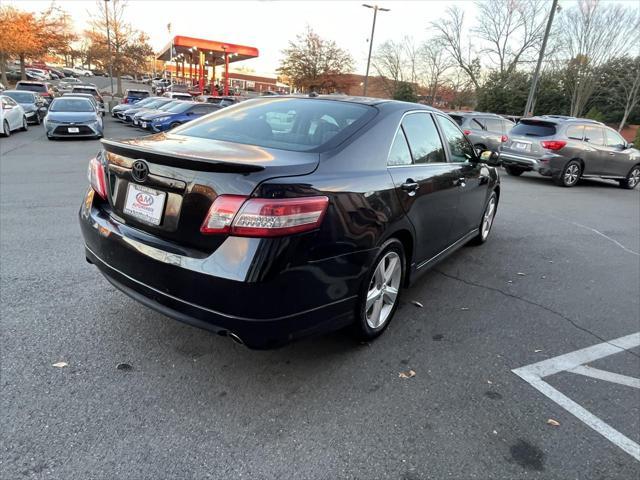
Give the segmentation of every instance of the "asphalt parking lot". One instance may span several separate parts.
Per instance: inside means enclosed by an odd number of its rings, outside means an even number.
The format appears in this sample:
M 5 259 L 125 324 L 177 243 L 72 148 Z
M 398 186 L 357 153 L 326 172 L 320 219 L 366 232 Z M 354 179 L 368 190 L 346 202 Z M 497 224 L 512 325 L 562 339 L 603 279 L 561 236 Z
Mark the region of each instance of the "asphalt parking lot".
M 640 190 L 624 191 L 611 181 L 586 181 L 571 189 L 558 188 L 548 179 L 530 174 L 515 178 L 502 175 L 502 196 L 491 239 L 482 247 L 467 247 L 437 266 L 403 296 L 401 307 L 386 334 L 371 344 L 356 344 L 343 332 L 304 341 L 270 352 L 251 351 L 227 339 L 181 324 L 145 308 L 113 288 L 85 259 L 76 215 L 86 186 L 86 160 L 100 148 L 97 140 L 47 142 L 41 126 L 0 140 L 0 283 L 2 333 L 1 472 L 6 479 L 314 478 L 375 479 L 631 479 L 640 476 L 640 460 L 633 455 L 640 441 L 640 388 L 613 380 L 640 378 L 640 349 L 633 334 L 640 331 Z M 141 135 L 137 131 L 106 118 L 105 138 Z M 593 348 L 570 364 L 560 355 Z M 606 379 L 585 375 L 594 369 L 620 375 Z M 578 415 L 566 397 L 592 416 Z M 400 378 L 399 373 L 414 370 L 412 378 Z

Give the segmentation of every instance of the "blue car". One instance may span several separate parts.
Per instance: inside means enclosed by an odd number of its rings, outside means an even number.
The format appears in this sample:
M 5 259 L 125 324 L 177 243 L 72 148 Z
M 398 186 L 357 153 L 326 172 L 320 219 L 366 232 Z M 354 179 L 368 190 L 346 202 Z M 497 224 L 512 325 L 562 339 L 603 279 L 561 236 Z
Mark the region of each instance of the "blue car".
M 140 117 L 140 126 L 145 129 L 155 132 L 163 132 L 174 128 L 182 124 L 216 111 L 222 108 L 218 105 L 201 103 L 202 102 L 180 102 L 165 111 L 153 111 Z
M 137 103 L 142 100 L 151 96 L 151 92 L 147 90 L 141 89 L 126 89 L 124 97 L 122 103 L 132 105 Z

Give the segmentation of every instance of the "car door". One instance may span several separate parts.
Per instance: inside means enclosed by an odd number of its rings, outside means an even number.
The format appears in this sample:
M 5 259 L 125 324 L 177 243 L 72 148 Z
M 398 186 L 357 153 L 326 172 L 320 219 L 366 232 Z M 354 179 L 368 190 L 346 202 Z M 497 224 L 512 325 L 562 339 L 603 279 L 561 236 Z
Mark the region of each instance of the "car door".
M 584 150 L 582 157 L 584 164 L 584 168 L 583 175 L 600 175 L 605 167 L 605 160 L 608 156 L 608 152 L 605 150 L 604 133 L 603 129 L 597 125 L 585 125 L 583 146 Z
M 609 128 L 605 128 L 605 148 L 607 155 L 603 161 L 603 165 L 601 175 L 607 175 L 625 177 L 633 165 L 630 161 L 629 149 L 626 148 L 627 144 L 623 137 L 613 130 Z
M 410 112 L 404 116 L 398 129 L 388 157 L 388 170 L 393 180 L 400 203 L 416 231 L 415 253 L 418 264 L 426 262 L 451 245 L 451 227 L 456 213 L 458 188 L 456 184 L 458 179 L 457 166 L 447 163 L 443 143 L 433 118 L 429 112 Z
M 486 164 L 480 162 L 471 144 L 457 125 L 444 115 L 438 114 L 436 116 L 445 144 L 448 161 L 452 168 L 452 172 L 456 178 L 457 211 L 451 227 L 451 243 L 459 240 L 479 226 L 487 197 L 490 173 Z

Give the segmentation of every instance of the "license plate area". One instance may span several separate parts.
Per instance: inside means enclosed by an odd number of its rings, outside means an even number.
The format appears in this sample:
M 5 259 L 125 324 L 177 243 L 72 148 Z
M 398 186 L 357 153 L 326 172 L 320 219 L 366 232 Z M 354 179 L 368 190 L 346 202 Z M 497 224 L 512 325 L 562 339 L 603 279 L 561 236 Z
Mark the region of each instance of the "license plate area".
M 156 226 L 160 225 L 166 200 L 166 192 L 161 191 L 133 183 L 129 183 L 127 187 L 127 192 L 123 212 L 139 221 Z
M 68 133 L 79 133 L 79 128 L 77 127 L 68 127 Z
M 514 141 L 511 146 L 514 150 L 529 152 L 531 149 L 531 144 L 529 143 Z

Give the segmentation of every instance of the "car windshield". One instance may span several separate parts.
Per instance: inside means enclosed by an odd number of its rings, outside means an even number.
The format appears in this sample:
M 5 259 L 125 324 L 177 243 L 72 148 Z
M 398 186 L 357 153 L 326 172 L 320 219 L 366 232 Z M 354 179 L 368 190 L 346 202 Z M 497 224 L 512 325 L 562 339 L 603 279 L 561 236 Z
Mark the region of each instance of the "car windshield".
M 146 106 L 151 106 L 159 100 L 156 98 L 145 98 L 137 103 L 135 106 L 136 108 Z
M 193 106 L 193 104 L 191 103 L 180 101 L 182 102 L 178 102 L 174 105 L 173 105 L 168 109 L 165 111 L 172 113 L 182 113 L 184 112 Z
M 556 132 L 556 126 L 554 123 L 539 121 L 523 120 L 514 126 L 510 131 L 510 135 L 540 137 L 554 136 Z
M 136 108 L 138 107 L 151 108 L 156 108 L 158 109 L 169 103 L 167 100 L 154 99 L 153 101 L 147 102 L 143 101 L 139 102 L 136 104 Z M 145 102 L 144 104 L 142 103 Z
M 169 111 L 172 107 L 183 104 L 181 103 L 183 102 L 168 99 L 166 100 L 170 100 L 165 104 L 160 107 L 157 108 L 158 110 L 163 111 Z
M 19 103 L 35 103 L 35 95 L 30 93 L 14 92 L 4 92 L 3 94 L 13 99 Z
M 47 91 L 46 87 L 42 84 L 33 84 L 19 83 L 16 85 L 16 89 L 20 90 L 24 90 L 36 92 L 45 92 Z
M 297 151 L 311 150 L 327 142 L 336 135 L 352 131 L 351 125 L 376 113 L 373 107 L 347 102 L 316 99 L 280 98 L 268 100 L 253 100 L 229 107 L 212 116 L 208 116 L 179 128 L 174 132 L 183 135 L 274 148 Z
M 49 110 L 51 112 L 93 112 L 95 111 L 91 103 L 88 99 L 78 98 L 60 98 L 55 100 L 54 101 Z

